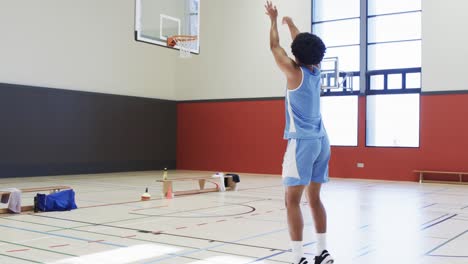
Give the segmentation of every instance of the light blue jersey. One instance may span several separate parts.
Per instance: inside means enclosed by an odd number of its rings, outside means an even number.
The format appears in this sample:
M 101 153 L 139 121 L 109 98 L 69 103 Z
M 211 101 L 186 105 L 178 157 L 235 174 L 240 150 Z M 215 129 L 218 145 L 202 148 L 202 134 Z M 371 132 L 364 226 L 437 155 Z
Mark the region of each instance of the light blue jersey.
M 322 121 L 320 110 L 320 99 L 321 85 L 320 70 L 315 67 L 313 72 L 309 69 L 305 67 L 301 67 L 303 79 L 299 87 L 293 90 L 287 90 L 285 105 L 286 105 L 286 125 L 284 138 L 289 140 L 283 162 L 283 182 L 285 186 L 307 185 L 311 182 L 320 183 L 324 183 L 328 181 L 328 165 L 331 153 L 327 134 Z
M 302 81 L 298 88 L 291 90 L 287 89 L 285 102 L 286 112 L 286 125 L 284 135 L 284 139 L 314 139 L 324 137 L 326 133 L 322 120 L 320 109 L 321 78 L 319 69 L 315 68 L 313 72 L 306 67 L 300 67 L 303 76 Z

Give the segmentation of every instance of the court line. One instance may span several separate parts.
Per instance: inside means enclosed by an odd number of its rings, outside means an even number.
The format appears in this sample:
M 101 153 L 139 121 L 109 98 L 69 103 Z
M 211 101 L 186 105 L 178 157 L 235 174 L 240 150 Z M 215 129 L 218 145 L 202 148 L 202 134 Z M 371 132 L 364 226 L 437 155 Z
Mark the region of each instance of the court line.
M 64 235 L 49 233 L 44 232 L 40 231 L 23 228 L 14 227 L 1 224 L 0 223 L 0 227 L 3 227 L 17 230 L 35 233 L 43 234 L 51 236 L 53 236 L 75 240 L 88 242 L 91 240 L 76 237 Z M 117 247 L 127 247 L 125 246 L 112 243 L 104 242 L 99 242 L 99 244 L 102 244 Z
M 44 262 L 41 262 L 33 260 L 23 258 L 14 256 L 12 256 L 0 253 L 0 256 L 2 256 L 14 259 L 25 261 L 33 263 L 41 263 L 41 264 Z
M 78 232 L 82 232 L 87 233 L 99 235 L 112 237 L 116 238 L 127 239 L 137 241 L 145 242 L 155 244 L 160 244 L 178 247 L 180 247 L 192 249 L 198 249 L 197 247 L 193 247 L 184 245 L 170 243 L 151 240 L 144 239 L 140 238 L 136 238 L 136 235 L 126 236 L 113 235 L 111 234 L 85 230 L 71 228 L 71 230 Z M 233 255 L 243 257 L 253 258 L 256 256 L 244 255 L 238 254 L 224 251 L 208 250 L 207 251 L 215 253 L 219 253 Z M 55 227 L 59 228 L 56 226 L 40 223 L 26 221 L 22 220 L 11 219 L 9 220 L 14 221 L 28 223 L 43 226 Z M 283 264 L 283 261 L 276 261 L 275 259 L 275 262 L 282 262 Z M 51 232 L 53 231 L 48 231 Z
M 130 212 L 127 214 L 135 215 L 151 217 L 160 217 L 181 218 L 215 218 L 230 217 L 244 215 L 249 214 L 256 211 L 256 208 L 252 206 L 244 205 L 240 205 L 238 206 L 242 206 L 250 208 L 250 210 L 245 212 L 233 214 L 219 215 L 202 214 L 200 213 L 199 212 L 197 216 L 174 216 L 172 215 L 177 213 L 170 213 L 157 215 L 140 213 Z M 179 212 L 182 213 L 186 213 L 190 211 L 185 211 L 183 212 Z M 205 210 L 203 209 L 197 209 L 200 210 Z M 215 209 L 213 208 L 209 208 L 210 209 Z M 205 209 L 209 209 L 207 208 L 205 208 Z M 219 207 L 214 207 L 217 208 Z
M 181 254 L 167 254 L 170 256 L 162 257 L 148 262 L 142 263 L 145 264 L 151 264 L 159 262 L 164 260 L 171 259 L 178 257 L 182 257 L 196 253 L 219 247 L 225 246 L 226 244 L 237 245 L 244 245 L 237 242 L 239 242 L 265 236 L 268 235 L 289 230 L 286 228 L 282 228 L 284 229 L 280 229 L 260 234 L 248 237 L 233 241 L 234 242 L 225 243 L 221 241 L 215 240 L 211 240 L 214 242 L 222 243 L 217 245 L 198 249 Z M 272 250 L 273 248 L 260 247 L 260 248 Z M 286 251 L 282 249 L 273 249 L 275 250 L 282 251 Z M 245 245 L 243 246 L 252 247 L 249 245 Z M 258 246 L 253 246 L 256 247 Z
M 101 226 L 104 224 L 95 224 L 87 223 L 86 221 L 86 224 L 72 227 L 63 227 L 58 229 L 47 231 L 50 232 L 56 232 L 61 231 L 74 229 L 79 228 L 91 227 L 96 226 Z M 105 222 L 104 225 L 107 224 L 117 223 L 129 221 L 134 220 L 139 220 L 148 218 L 152 218 L 150 217 L 135 217 L 135 218 L 119 220 L 109 222 Z M 66 219 L 54 219 L 56 220 L 60 220 L 66 222 L 73 222 L 72 220 Z
M 438 203 L 432 203 L 434 204 L 427 205 L 420 208 L 420 209 L 424 209 L 435 205 Z
M 292 252 L 292 249 L 288 249 L 288 250 L 280 252 L 267 256 L 261 258 L 257 258 L 256 260 L 246 263 L 248 264 L 257 262 L 269 259 L 270 261 L 270 258 L 274 257 L 290 252 Z M 315 242 L 311 242 L 303 245 L 303 247 L 307 247 L 308 246 L 317 243 Z
M 468 255 L 464 256 L 458 256 L 442 255 L 431 255 L 433 254 L 427 256 L 435 257 L 439 257 L 452 258 L 468 258 Z
M 426 253 L 425 254 L 425 255 L 430 256 L 437 256 L 435 255 L 431 255 L 431 253 L 437 250 L 451 242 L 462 236 L 467 233 L 468 233 L 468 230 L 465 230 L 465 231 L 448 240 L 440 245 L 434 248 Z M 458 256 L 451 256 L 454 257 L 460 257 Z M 446 257 L 451 257 L 449 256 L 443 256 Z M 464 257 L 468 257 L 468 256 L 461 256 Z
M 422 195 L 430 195 L 435 194 L 439 192 L 443 192 L 444 191 L 452 189 L 450 188 L 443 188 L 439 189 L 427 192 L 422 193 Z
M 32 250 L 29 248 L 25 248 L 21 249 L 17 249 L 5 251 L 8 253 L 24 252 L 27 251 Z
M 425 230 L 437 225 L 447 221 L 457 216 L 457 214 L 454 214 L 450 216 L 437 222 L 430 225 L 422 228 L 421 230 Z
M 12 242 L 1 240 L 0 241 L 0 242 L 4 243 L 21 247 L 24 247 L 29 249 L 33 249 L 41 251 L 49 252 L 51 253 L 63 255 L 68 256 L 75 257 L 76 255 L 65 253 L 60 252 L 46 249 L 30 246 L 22 244 Z
M 104 207 L 118 205 L 126 205 L 136 203 L 140 203 L 144 202 L 139 200 L 137 201 L 122 202 L 116 203 L 106 203 L 98 205 L 94 205 L 88 206 L 78 207 L 81 209 L 93 208 L 100 207 Z M 152 201 L 158 201 L 163 199 L 156 198 L 154 199 L 149 200 Z M 100 201 L 91 201 L 89 202 L 94 202 L 98 203 Z M 137 207 L 136 205 L 135 207 Z M 139 208 L 141 208 L 140 206 Z
M 449 213 L 447 213 L 435 219 L 429 221 L 422 224 L 421 226 L 423 226 L 430 223 L 442 218 L 449 215 Z
M 236 245 L 250 247 L 267 249 L 280 251 L 282 252 L 286 252 L 289 250 L 269 248 L 258 246 L 242 244 L 238 243 L 239 242 L 247 240 L 250 240 L 254 238 L 262 237 L 273 234 L 286 231 L 289 229 L 287 228 L 281 228 L 283 229 L 279 229 L 272 231 L 251 236 L 229 242 L 222 241 L 218 240 L 212 240 L 213 242 L 217 242 L 222 243 L 222 244 L 210 247 L 203 248 L 182 254 L 167 254 L 171 256 L 155 259 L 157 260 L 149 261 L 151 262 L 146 262 L 143 264 L 150 264 L 159 262 L 163 260 L 171 259 L 177 257 L 181 257 L 210 249 L 220 247 L 227 245 Z M 306 223 L 305 222 L 304 227 L 308 226 L 312 226 L 312 223 Z M 190 236 L 181 236 L 184 237 L 188 237 Z M 162 235 L 166 234 L 167 233 L 163 233 Z M 176 236 L 180 236 L 182 235 L 178 235 Z M 201 238 L 197 238 L 195 239 L 199 239 Z M 316 242 L 312 242 L 310 243 L 314 243 Z
M 257 248 L 280 250 L 282 250 L 283 249 L 278 249 L 266 247 L 257 246 L 253 245 L 241 244 L 233 242 L 219 240 L 206 238 L 199 237 L 185 236 L 184 235 L 162 232 L 158 235 L 164 235 L 177 237 L 192 238 L 190 239 L 209 241 L 214 242 L 218 242 L 228 244 L 243 246 Z M 118 229 L 130 230 L 133 231 L 145 233 L 151 233 L 154 231 L 148 230 L 143 230 L 135 228 L 116 226 L 101 224 L 95 224 L 87 222 L 74 220 L 67 220 L 73 222 L 87 223 L 91 225 L 98 226 L 103 226 Z M 41 217 L 55 219 L 59 219 L 61 218 L 59 218 L 37 215 L 34 216 Z

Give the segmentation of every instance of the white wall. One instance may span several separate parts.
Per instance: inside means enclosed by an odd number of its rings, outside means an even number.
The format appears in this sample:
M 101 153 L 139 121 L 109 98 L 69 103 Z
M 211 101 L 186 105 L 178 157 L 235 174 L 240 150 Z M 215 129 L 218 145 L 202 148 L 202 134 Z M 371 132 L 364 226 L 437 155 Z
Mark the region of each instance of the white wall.
M 269 36 L 270 22 L 264 11 L 264 0 L 238 0 L 234 1 L 222 0 L 201 0 L 200 12 L 201 16 L 201 26 L 200 55 L 195 55 L 191 60 L 177 60 L 176 92 L 178 100 L 272 97 L 283 96 L 286 85 L 286 81 L 281 72 L 277 69 L 269 48 Z M 311 31 L 311 0 L 275 0 L 281 16 L 292 16 L 301 31 Z M 283 47 L 289 52 L 291 40 L 287 27 L 280 25 L 280 36 Z
M 422 46 L 423 50 L 422 55 L 423 79 L 423 91 L 427 92 L 440 91 L 449 91 L 468 90 L 468 82 L 466 81 L 467 69 L 466 60 L 468 57 L 468 41 L 467 28 L 468 24 L 467 19 L 468 1 L 464 0 L 423 0 L 423 42 Z
M 178 53 L 161 47 L 134 41 L 134 0 L 121 1 L 109 0 L 13 0 L 0 0 L 0 82 L 105 93 L 167 99 L 175 99 L 174 79 L 175 65 Z

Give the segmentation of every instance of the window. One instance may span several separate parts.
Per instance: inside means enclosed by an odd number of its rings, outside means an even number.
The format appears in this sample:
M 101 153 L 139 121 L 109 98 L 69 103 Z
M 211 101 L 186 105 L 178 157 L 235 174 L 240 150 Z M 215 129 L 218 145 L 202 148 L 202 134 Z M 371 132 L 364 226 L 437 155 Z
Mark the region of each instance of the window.
M 419 147 L 419 114 L 420 98 L 419 94 L 390 94 L 388 95 L 373 95 L 367 97 L 367 146 L 397 147 L 402 146 L 409 147 Z
M 421 84 L 421 0 L 390 0 L 368 0 L 367 35 L 367 74 L 368 78 L 366 90 L 367 98 L 366 121 L 366 145 L 381 147 L 419 147 L 420 98 Z
M 358 146 L 358 96 L 360 88 L 360 0 L 313 0 L 313 22 L 312 27 L 313 33 L 319 36 L 324 42 L 327 47 L 325 58 L 339 57 L 338 65 L 340 76 L 344 77 L 348 73 L 352 74 L 351 79 L 353 90 L 333 89 L 329 89 L 324 91 L 321 102 L 321 110 L 325 126 L 329 136 L 331 145 L 336 146 Z
M 357 146 L 358 134 L 358 115 L 358 96 L 325 96 L 321 98 L 321 110 L 323 119 L 331 144 L 337 146 Z
M 340 74 L 352 73 L 353 90 L 329 89 L 324 91 L 322 99 L 322 115 L 332 145 L 357 146 L 358 116 L 358 94 L 366 95 L 367 106 L 366 139 L 366 146 L 389 147 L 419 147 L 419 133 L 421 78 L 421 12 L 421 0 L 312 0 L 312 32 L 323 39 L 327 47 L 326 57 L 338 57 Z

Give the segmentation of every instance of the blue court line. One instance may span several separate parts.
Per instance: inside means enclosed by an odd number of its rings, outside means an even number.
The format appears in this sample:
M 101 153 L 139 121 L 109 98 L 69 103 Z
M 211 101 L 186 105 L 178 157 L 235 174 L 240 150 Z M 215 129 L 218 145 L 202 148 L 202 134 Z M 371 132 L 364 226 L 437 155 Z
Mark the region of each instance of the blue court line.
M 435 255 L 431 255 L 431 253 L 446 245 L 451 242 L 467 233 L 468 233 L 468 230 L 467 230 L 462 233 L 458 235 L 438 246 L 431 250 L 426 253 L 425 254 L 425 255 L 430 256 L 437 256 Z M 468 256 L 443 256 L 446 257 L 468 257 Z
M 434 203 L 420 208 L 421 209 L 427 208 L 433 206 L 437 204 L 438 203 Z
M 440 224 L 453 218 L 457 216 L 459 214 L 454 214 L 446 218 L 432 224 L 425 227 L 421 228 L 421 230 L 425 230 L 434 226 Z
M 444 188 L 440 189 L 428 192 L 423 193 L 423 195 L 428 195 L 433 194 L 447 190 L 451 189 L 449 188 Z
M 221 244 L 190 251 L 182 254 L 168 254 L 169 256 L 164 257 L 160 258 L 147 262 L 143 263 L 146 264 L 150 264 L 159 262 L 164 260 L 171 259 L 178 257 L 182 257 L 195 253 L 227 245 L 226 243 L 221 243 Z M 235 243 L 239 242 L 256 238 L 265 236 L 281 232 L 286 231 L 289 229 L 287 228 L 283 228 L 281 229 L 280 229 L 264 233 L 244 238 L 237 240 L 229 242 L 231 243 Z M 311 226 L 311 222 L 304 225 L 306 226 L 309 225 Z M 286 250 L 281 252 L 283 252 L 283 253 L 288 251 Z M 309 243 L 310 244 L 305 244 L 307 245 L 311 244 Z
M 447 213 L 435 219 L 429 221 L 422 224 L 421 226 L 423 226 L 430 223 L 440 219 L 444 217 L 449 215 L 449 213 Z
M 187 253 L 179 254 L 168 254 L 169 256 L 164 257 L 160 258 L 147 262 L 143 263 L 146 264 L 150 264 L 159 262 L 164 260 L 171 259 L 178 257 L 182 257 L 193 254 L 194 253 L 200 252 L 211 249 L 224 246 L 226 245 L 226 243 L 222 243 L 220 244 L 208 247 L 198 249 L 186 252 Z M 244 238 L 234 241 L 230 243 L 235 243 L 260 237 L 280 232 L 286 231 L 289 229 L 285 228 L 282 228 L 284 229 L 280 229 L 273 231 Z
M 356 259 L 362 257 L 369 254 L 370 253 L 376 250 L 374 249 L 370 249 L 360 254 L 353 259 Z
M 292 252 L 292 249 L 288 249 L 288 250 L 276 253 L 271 255 L 256 259 L 256 260 L 246 263 L 248 264 L 253 263 L 261 261 L 272 258 L 273 257 L 284 254 L 288 252 Z M 317 242 L 311 242 L 304 244 L 303 247 L 306 247 L 316 243 Z
M 281 255 L 287 252 L 279 252 L 265 257 L 259 258 L 254 261 L 248 262 L 248 264 L 262 261 L 268 259 L 269 259 L 276 256 Z
M 433 254 L 427 256 L 435 257 L 439 257 L 452 258 L 468 258 L 468 254 L 467 256 L 457 256 L 441 255 L 431 255 Z
M 14 227 L 1 224 L 0 223 L 0 227 L 3 227 L 18 230 L 46 235 L 48 236 L 52 236 L 64 238 L 81 241 L 89 242 L 93 242 L 93 240 L 85 239 L 71 236 L 56 234 L 50 233 L 34 230 L 23 228 Z M 104 242 L 94 242 L 96 243 L 113 246 L 116 247 L 128 247 L 126 246 L 112 243 Z

